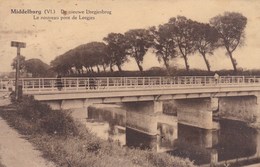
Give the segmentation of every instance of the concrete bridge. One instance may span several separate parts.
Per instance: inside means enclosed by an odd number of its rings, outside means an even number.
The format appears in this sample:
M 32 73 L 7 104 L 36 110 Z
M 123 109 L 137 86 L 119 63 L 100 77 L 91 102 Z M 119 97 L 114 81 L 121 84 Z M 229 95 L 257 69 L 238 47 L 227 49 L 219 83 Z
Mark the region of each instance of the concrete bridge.
M 79 109 L 86 112 L 89 105 L 101 103 L 121 103 L 127 111 L 127 126 L 133 129 L 138 129 L 148 134 L 155 135 L 157 130 L 157 125 L 156 123 L 157 115 L 163 112 L 163 101 L 168 100 L 172 100 L 177 107 L 178 115 L 178 121 L 182 123 L 207 129 L 213 129 L 214 127 L 212 118 L 214 109 L 213 104 L 216 104 L 215 108 L 217 107 L 220 114 L 227 116 L 231 115 L 234 116 L 239 115 L 241 120 L 245 116 L 254 121 L 260 122 L 260 77 L 250 76 L 227 76 L 216 78 L 209 76 L 183 76 L 181 77 L 111 77 L 107 78 L 103 77 L 89 78 L 26 78 L 20 79 L 19 84 L 22 89 L 24 94 L 33 95 L 36 99 L 44 102 L 48 104 L 54 109 L 70 109 L 81 108 Z M 13 84 L 13 80 L 0 80 L 0 90 L 9 89 Z M 230 113 L 225 115 L 228 111 Z

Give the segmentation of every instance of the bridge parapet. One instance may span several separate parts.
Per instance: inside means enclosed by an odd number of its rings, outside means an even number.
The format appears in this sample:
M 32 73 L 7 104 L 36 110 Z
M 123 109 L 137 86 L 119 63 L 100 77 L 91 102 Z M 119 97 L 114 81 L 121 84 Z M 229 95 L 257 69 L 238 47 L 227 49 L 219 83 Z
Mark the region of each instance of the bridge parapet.
M 202 87 L 218 85 L 256 85 L 256 84 L 260 85 L 260 76 L 224 76 L 220 77 L 216 80 L 213 76 L 181 76 L 175 77 L 167 76 L 165 77 L 87 77 L 75 78 L 71 77 L 61 78 L 21 78 L 19 81 L 23 88 L 23 93 L 32 92 L 48 92 L 63 91 L 67 92 L 76 91 L 97 91 L 101 90 L 105 91 L 114 90 L 122 90 L 143 88 L 148 89 L 158 88 L 181 87 Z M 0 90 L 5 89 L 14 85 L 14 79 L 10 79 L 8 80 L 0 80 Z

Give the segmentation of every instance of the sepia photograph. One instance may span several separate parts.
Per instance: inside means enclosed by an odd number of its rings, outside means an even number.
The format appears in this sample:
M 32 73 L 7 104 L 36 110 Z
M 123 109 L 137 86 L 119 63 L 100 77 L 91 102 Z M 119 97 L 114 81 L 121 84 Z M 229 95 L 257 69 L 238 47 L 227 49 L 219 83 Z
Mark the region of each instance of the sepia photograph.
M 260 0 L 11 0 L 0 0 L 0 167 L 260 167 L 260 4 Z

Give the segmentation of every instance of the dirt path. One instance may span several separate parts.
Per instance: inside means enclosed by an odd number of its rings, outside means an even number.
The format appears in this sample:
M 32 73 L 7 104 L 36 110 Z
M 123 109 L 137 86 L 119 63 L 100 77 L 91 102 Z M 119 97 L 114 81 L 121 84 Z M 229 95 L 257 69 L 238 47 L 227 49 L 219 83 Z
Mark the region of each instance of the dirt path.
M 30 143 L 25 139 L 23 139 L 21 135 L 17 133 L 17 131 L 11 128 L 7 123 L 7 122 L 0 117 L 0 152 L 1 162 L 4 166 L 9 167 L 55 167 L 55 165 L 41 157 L 41 153 L 33 147 L 31 143 Z

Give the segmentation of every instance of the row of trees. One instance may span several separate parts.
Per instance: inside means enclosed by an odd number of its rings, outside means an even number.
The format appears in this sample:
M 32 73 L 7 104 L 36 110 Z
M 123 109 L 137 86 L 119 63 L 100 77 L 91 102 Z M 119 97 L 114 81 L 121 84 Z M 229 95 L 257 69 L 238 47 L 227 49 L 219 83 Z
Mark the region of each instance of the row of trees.
M 55 71 L 64 74 L 73 72 L 73 69 L 80 73 L 84 72 L 84 68 L 88 71 L 93 71 L 93 67 L 96 67 L 100 72 L 100 67 L 103 67 L 104 72 L 108 66 L 112 72 L 115 65 L 119 71 L 122 71 L 122 65 L 127 62 L 130 55 L 135 60 L 140 71 L 143 71 L 143 63 L 144 57 L 149 50 L 155 53 L 160 63 L 163 62 L 168 71 L 170 67 L 169 62 L 178 57 L 183 58 L 187 72 L 190 69 L 188 57 L 198 52 L 204 59 L 208 71 L 211 71 L 209 62 L 207 58 L 208 55 L 213 55 L 214 50 L 221 47 L 225 48 L 227 57 L 229 56 L 235 72 L 237 71 L 237 62 L 233 55 L 236 48 L 243 45 L 245 38 L 245 29 L 247 22 L 247 18 L 240 13 L 230 12 L 226 12 L 222 15 L 216 16 L 210 19 L 209 23 L 201 23 L 187 18 L 183 16 L 171 17 L 168 22 L 162 25 L 151 27 L 148 29 L 136 29 L 130 30 L 123 34 L 119 33 L 110 33 L 104 38 L 104 42 L 91 42 L 77 47 L 55 58 L 51 63 L 51 65 Z

